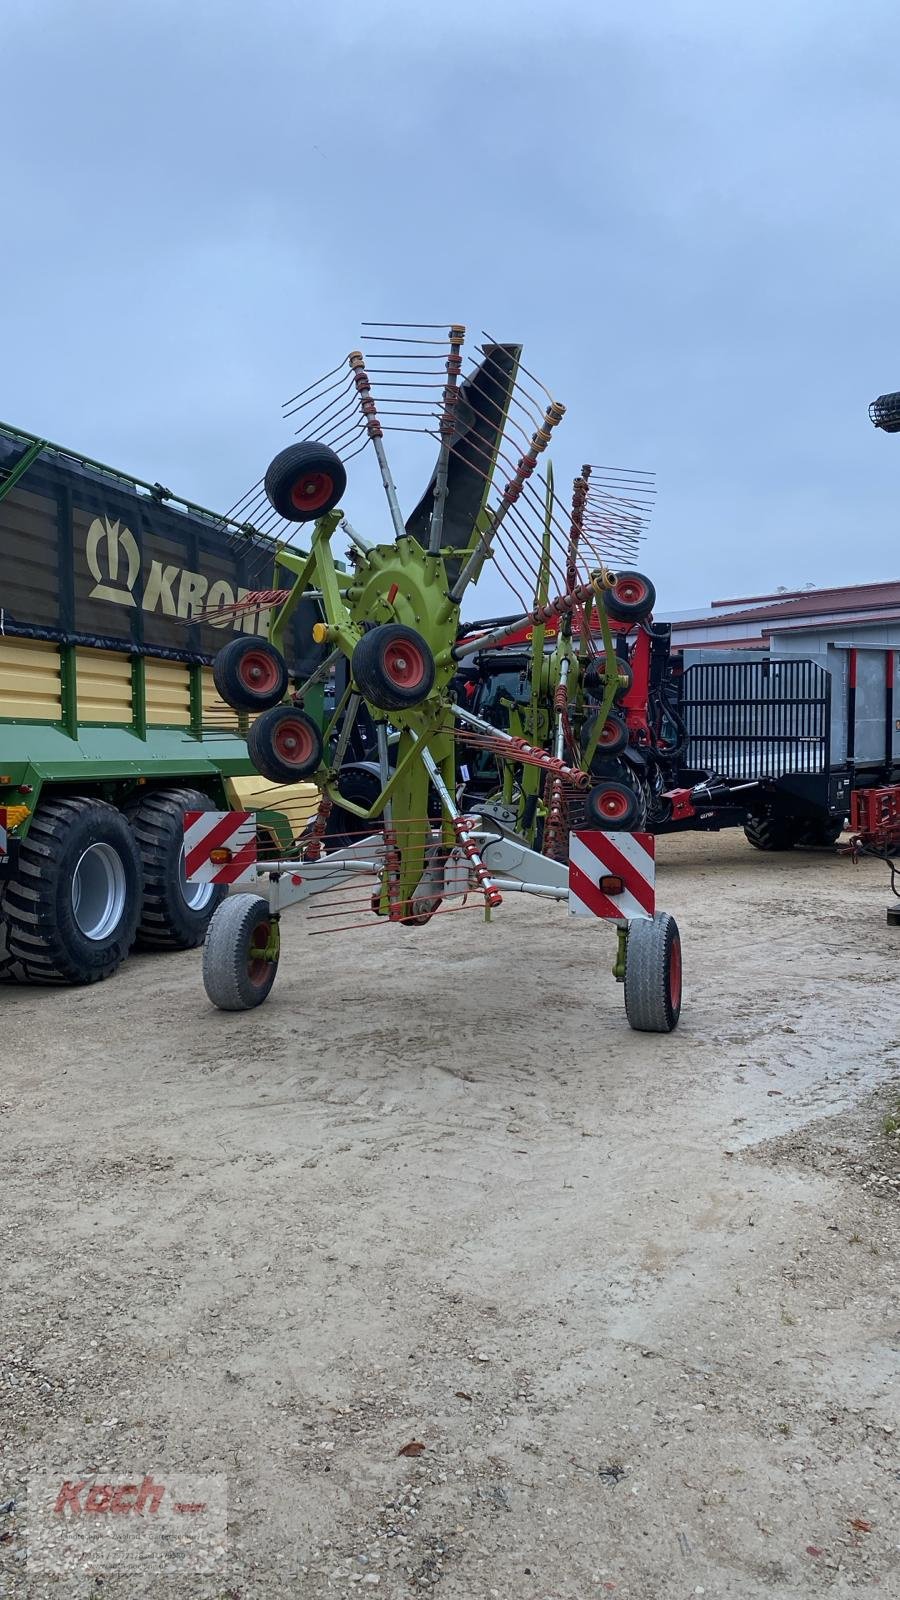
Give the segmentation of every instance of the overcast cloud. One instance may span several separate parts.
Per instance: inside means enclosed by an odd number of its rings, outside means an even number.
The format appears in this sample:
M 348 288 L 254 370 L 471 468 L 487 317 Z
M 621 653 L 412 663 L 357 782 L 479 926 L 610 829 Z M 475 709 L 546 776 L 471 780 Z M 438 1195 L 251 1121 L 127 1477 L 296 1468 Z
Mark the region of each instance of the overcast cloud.
M 656 579 L 662 610 L 775 586 L 899 577 L 900 442 L 872 430 L 865 407 L 878 392 L 900 387 L 897 315 L 900 13 L 895 0 L 672 1 L 532 0 L 331 0 L 78 0 L 5 0 L 0 48 L 4 161 L 2 400 L 3 419 L 148 477 L 215 508 L 227 508 L 291 436 L 280 421 L 280 402 L 356 345 L 361 318 L 457 319 L 526 344 L 526 362 L 569 407 L 553 453 L 558 482 L 589 460 L 655 469 L 660 496 L 642 562 Z M 386 528 L 383 505 L 361 473 L 346 501 L 359 530 L 378 538 Z M 415 467 L 401 454 L 401 486 L 408 506 L 429 473 L 434 449 L 427 442 Z

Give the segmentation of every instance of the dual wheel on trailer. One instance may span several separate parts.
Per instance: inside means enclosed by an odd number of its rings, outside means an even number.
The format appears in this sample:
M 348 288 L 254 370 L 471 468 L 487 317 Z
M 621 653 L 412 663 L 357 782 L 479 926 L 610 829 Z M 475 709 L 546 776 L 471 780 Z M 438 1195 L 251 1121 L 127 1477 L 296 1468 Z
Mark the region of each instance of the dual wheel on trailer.
M 194 789 L 151 790 L 122 810 L 93 797 L 76 795 L 41 799 L 21 847 L 15 876 L 0 884 L 0 982 L 86 984 L 113 975 L 132 948 L 182 950 L 199 946 L 225 891 L 216 885 L 189 883 L 184 867 L 184 812 L 213 808 L 210 798 Z

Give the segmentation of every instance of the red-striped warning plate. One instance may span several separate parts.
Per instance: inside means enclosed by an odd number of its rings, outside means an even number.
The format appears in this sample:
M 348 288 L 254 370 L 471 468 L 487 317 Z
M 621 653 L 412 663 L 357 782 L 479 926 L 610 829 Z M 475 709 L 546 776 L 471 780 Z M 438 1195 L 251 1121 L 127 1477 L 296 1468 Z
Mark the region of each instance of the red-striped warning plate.
M 255 813 L 241 812 L 186 811 L 184 815 L 185 871 L 189 881 L 197 883 L 230 884 L 240 881 L 254 881 L 256 874 L 257 847 Z M 228 852 L 227 859 L 211 860 L 211 852 Z
M 569 910 L 571 915 L 590 915 L 606 919 L 625 920 L 640 918 L 652 919 L 655 912 L 655 838 L 647 833 L 612 832 L 591 830 L 571 833 L 569 843 Z M 608 894 L 599 885 L 605 876 L 622 879 L 622 893 Z

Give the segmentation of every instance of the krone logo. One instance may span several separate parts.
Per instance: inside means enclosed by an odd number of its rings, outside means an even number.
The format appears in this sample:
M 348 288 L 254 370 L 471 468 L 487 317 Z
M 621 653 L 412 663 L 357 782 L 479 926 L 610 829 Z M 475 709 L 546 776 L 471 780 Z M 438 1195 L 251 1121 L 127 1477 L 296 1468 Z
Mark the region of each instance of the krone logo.
M 118 521 L 112 523 L 105 517 L 94 519 L 89 527 L 86 540 L 86 560 L 96 583 L 88 598 L 106 600 L 121 605 L 134 607 L 136 602 L 132 593 L 140 571 L 140 553 L 134 536 L 130 529 Z

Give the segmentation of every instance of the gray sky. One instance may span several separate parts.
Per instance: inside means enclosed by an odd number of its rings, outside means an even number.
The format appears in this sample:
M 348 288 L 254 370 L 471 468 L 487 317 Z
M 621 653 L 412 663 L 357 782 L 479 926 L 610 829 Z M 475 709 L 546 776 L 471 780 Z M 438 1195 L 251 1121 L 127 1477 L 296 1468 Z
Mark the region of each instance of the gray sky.
M 107 460 L 219 509 L 229 506 L 291 436 L 280 420 L 280 402 L 356 345 L 361 318 L 455 319 L 525 343 L 527 363 L 568 407 L 552 457 L 563 486 L 585 459 L 655 469 L 660 494 L 641 562 L 656 580 L 663 611 L 769 587 L 899 576 L 900 442 L 872 430 L 865 407 L 878 392 L 900 387 L 897 327 L 900 12 L 894 0 L 642 0 L 450 0 L 253 0 L 4 0 L 0 121 L 4 143 L 2 412 L 5 420 Z M 383 505 L 365 472 L 352 477 L 347 511 L 370 538 L 386 535 Z M 414 464 L 402 452 L 400 482 L 407 509 L 424 485 L 435 452 L 425 440 Z M 479 585 L 480 610 L 497 595 Z

